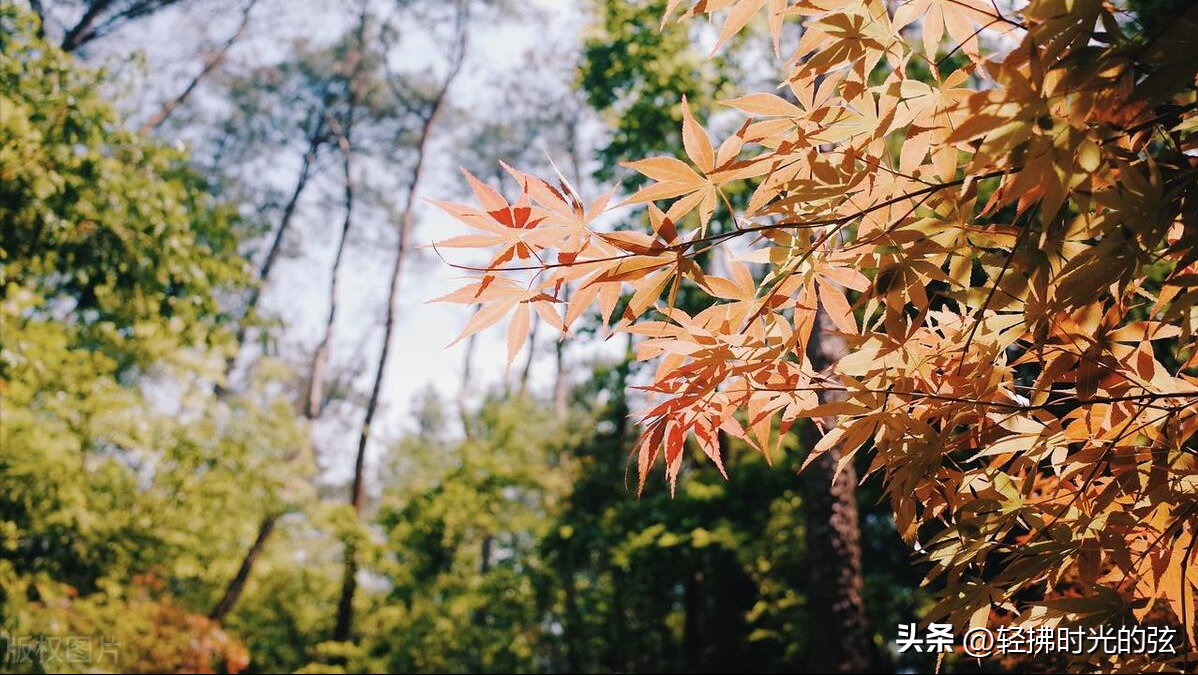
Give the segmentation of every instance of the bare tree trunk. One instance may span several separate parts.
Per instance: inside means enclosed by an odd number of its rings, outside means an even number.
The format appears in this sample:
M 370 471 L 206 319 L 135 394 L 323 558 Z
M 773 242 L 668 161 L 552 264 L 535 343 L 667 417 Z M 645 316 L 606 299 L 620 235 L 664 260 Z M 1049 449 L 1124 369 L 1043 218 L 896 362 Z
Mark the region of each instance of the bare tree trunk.
M 338 306 L 337 294 L 339 288 L 340 272 L 347 240 L 352 226 L 352 213 L 354 198 L 354 186 L 351 174 L 351 150 L 347 147 L 343 150 L 344 157 L 345 187 L 344 185 L 345 215 L 332 267 L 328 292 L 329 306 L 322 338 L 315 351 L 309 373 L 307 392 L 304 397 L 303 410 L 305 417 L 310 420 L 318 418 L 323 404 L 325 383 L 331 346 L 335 331 L 335 322 Z
M 60 46 L 65 52 L 73 52 L 92 40 L 102 35 L 102 29 L 110 29 L 133 20 L 147 17 L 178 2 L 180 0 L 136 0 L 127 3 L 102 22 L 100 20 L 101 16 L 114 5 L 113 0 L 90 0 L 81 18 L 65 34 Z
M 341 266 L 352 225 L 353 210 L 355 199 L 355 183 L 353 177 L 353 148 L 352 131 L 358 101 L 357 82 L 364 57 L 365 43 L 366 13 L 362 11 L 356 37 L 356 49 L 351 54 L 352 64 L 349 70 L 350 76 L 347 82 L 347 101 L 346 116 L 339 133 L 339 143 L 343 159 L 345 215 L 332 267 L 328 292 L 328 309 L 323 336 L 314 353 L 308 380 L 308 386 L 303 405 L 304 414 L 310 420 L 317 418 L 323 406 L 325 382 L 331 345 L 334 336 Z
M 459 0 L 456 21 L 456 39 L 449 72 L 432 101 L 425 116 L 416 149 L 416 160 L 407 187 L 406 201 L 399 218 L 399 236 L 393 263 L 384 328 L 383 341 L 375 372 L 374 380 L 359 438 L 350 502 L 356 513 L 361 515 L 365 502 L 365 457 L 374 418 L 378 408 L 399 306 L 399 291 L 403 261 L 409 246 L 410 233 L 414 222 L 416 197 L 422 176 L 431 133 L 443 107 L 448 92 L 461 70 L 467 47 L 467 33 L 466 29 L 469 0 Z M 347 546 L 341 596 L 339 601 L 334 636 L 334 640 L 347 641 L 351 636 L 357 567 L 356 551 Z
M 221 621 L 237 602 L 260 550 L 272 532 L 277 516 L 269 515 L 261 522 L 255 542 L 247 552 L 237 574 L 229 583 L 222 598 L 209 616 L 217 621 Z M 309 150 L 305 155 L 300 174 L 290 200 L 285 208 L 282 221 L 267 259 L 259 270 L 259 283 L 264 282 L 273 264 L 272 255 L 277 256 L 278 244 L 288 227 L 300 195 L 307 183 L 319 144 L 315 140 L 319 137 L 315 135 L 310 138 Z M 244 316 L 237 330 L 235 351 L 226 358 L 224 380 L 216 385 L 215 392 L 218 399 L 223 398 L 230 392 L 227 384 L 247 334 Z M 249 315 L 259 298 L 259 289 L 255 288 L 250 297 L 245 314 Z
M 255 540 L 245 555 L 236 575 L 229 582 L 224 593 L 209 615 L 210 619 L 221 623 L 235 604 L 244 588 L 254 564 L 274 529 L 278 518 L 277 514 L 269 514 L 262 520 Z
M 265 281 L 280 247 L 280 241 L 288 228 L 299 198 L 307 184 L 323 134 L 323 121 L 317 123 L 317 128 L 310 137 L 308 150 L 305 154 L 298 179 L 290 199 L 284 210 L 283 216 L 269 254 L 259 270 L 259 284 Z M 237 602 L 260 550 L 273 531 L 275 516 L 267 516 L 260 525 L 257 538 L 245 556 L 237 575 L 230 581 L 221 600 L 209 616 L 217 621 L 221 621 Z M 223 381 L 217 384 L 214 391 L 218 399 L 226 397 L 230 390 L 227 385 L 247 335 L 247 329 L 244 319 L 256 305 L 260 296 L 260 286 L 252 291 L 235 337 L 236 350 L 226 358 Z
M 148 134 L 157 129 L 175 110 L 186 102 L 199 84 L 218 68 L 226 59 L 230 50 L 245 32 L 249 25 L 250 14 L 259 0 L 249 0 L 242 13 L 240 24 L 236 30 L 224 44 L 216 51 L 204 56 L 204 66 L 179 94 L 167 102 L 139 128 L 139 134 Z
M 519 396 L 524 396 L 527 392 L 527 386 L 533 361 L 535 356 L 537 334 L 541 321 L 539 317 L 534 317 L 530 334 L 527 340 L 528 346 L 528 353 L 521 372 L 517 394 Z
M 290 227 L 299 199 L 308 183 L 320 149 L 326 139 L 326 129 L 325 112 L 321 110 L 313 124 L 312 130 L 308 138 L 308 147 L 302 159 L 301 168 L 292 193 L 283 211 L 278 228 L 258 272 L 258 280 L 263 281 L 267 280 L 280 255 L 282 243 Z M 249 309 L 256 307 L 257 293 L 249 304 Z
M 844 467 L 833 484 L 833 479 L 841 454 L 838 448 L 832 448 L 806 468 L 801 476 L 804 504 L 807 517 L 806 540 L 809 574 L 807 592 L 807 663 L 809 672 L 830 673 L 868 672 L 878 661 L 868 630 L 864 604 L 860 535 L 855 494 L 857 475 L 851 462 Z M 844 339 L 831 333 L 834 328 L 826 314 L 820 309 L 807 351 L 813 368 L 820 372 L 846 354 Z M 813 423 L 802 424 L 801 433 L 805 447 L 813 448 L 821 436 Z M 842 399 L 845 393 L 837 391 L 820 391 L 821 403 Z M 821 421 L 828 429 L 836 424 L 835 416 Z
M 553 402 L 555 411 L 559 418 L 566 414 L 568 405 L 568 375 L 565 362 L 565 342 L 559 334 L 555 343 L 555 377 L 553 391 Z M 578 118 L 576 114 L 569 124 L 569 155 L 575 190 L 579 192 L 579 198 L 582 199 L 583 183 L 583 174 L 581 156 L 579 151 L 580 137 L 578 131 Z M 565 287 L 563 297 L 565 305 L 569 305 L 570 295 L 569 288 Z
M 262 287 L 267 280 L 280 254 L 283 240 L 290 228 L 298 202 L 308 183 L 320 149 L 325 140 L 325 121 L 323 111 L 315 122 L 308 139 L 308 148 L 303 156 L 300 171 L 290 197 L 284 208 L 279 225 L 267 253 L 258 271 L 257 278 L 258 284 L 249 294 L 235 338 L 234 352 L 225 359 L 224 383 L 228 382 L 246 338 L 248 330 L 245 320 L 255 309 L 260 299 Z M 227 383 L 216 388 L 218 395 L 223 395 L 227 389 Z
M 462 383 L 459 389 L 457 401 L 458 411 L 464 434 L 467 439 L 472 438 L 472 431 L 470 423 L 469 406 L 469 398 L 472 391 L 471 382 L 473 363 L 477 337 L 477 332 L 468 337 L 463 360 Z

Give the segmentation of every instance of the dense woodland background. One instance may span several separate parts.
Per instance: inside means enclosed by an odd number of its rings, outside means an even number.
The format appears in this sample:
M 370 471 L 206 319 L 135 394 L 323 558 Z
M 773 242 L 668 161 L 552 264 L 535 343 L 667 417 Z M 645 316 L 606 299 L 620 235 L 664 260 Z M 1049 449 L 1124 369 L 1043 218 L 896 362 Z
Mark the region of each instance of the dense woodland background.
M 502 185 L 501 161 L 560 173 L 593 198 L 603 185 L 640 186 L 619 160 L 681 152 L 679 96 L 700 110 L 776 77 L 764 25 L 740 35 L 738 49 L 707 59 L 715 34 L 700 22 L 658 28 L 665 0 L 587 0 L 565 9 L 503 0 L 369 0 L 306 4 L 263 0 L 33 0 L 0 4 L 0 321 L 0 643 L 4 672 L 412 672 L 779 672 L 932 667 L 934 656 L 895 651 L 897 624 L 920 621 L 930 604 L 923 567 L 898 537 L 874 478 L 855 489 L 856 520 L 828 520 L 828 484 L 796 475 L 807 445 L 793 433 L 771 466 L 762 455 L 725 438 L 726 481 L 709 461 L 687 462 L 675 495 L 659 480 L 636 496 L 630 385 L 644 379 L 623 336 L 609 340 L 594 317 L 582 332 L 593 338 L 564 345 L 545 327 L 505 371 L 501 336 L 473 337 L 433 360 L 405 349 L 405 337 L 443 346 L 467 318 L 443 333 L 429 328 L 437 253 L 420 246 L 452 228 L 421 200 L 456 198 L 455 164 Z M 46 647 L 52 638 L 85 637 L 93 647 L 87 658 Z M 492 54 L 526 42 L 515 69 L 497 67 Z M 847 589 L 850 606 L 829 604 L 828 584 Z M 1159 11 L 1138 6 L 1150 31 Z M 977 668 L 949 657 L 947 672 Z M 682 296 L 679 305 L 695 311 L 702 299 Z

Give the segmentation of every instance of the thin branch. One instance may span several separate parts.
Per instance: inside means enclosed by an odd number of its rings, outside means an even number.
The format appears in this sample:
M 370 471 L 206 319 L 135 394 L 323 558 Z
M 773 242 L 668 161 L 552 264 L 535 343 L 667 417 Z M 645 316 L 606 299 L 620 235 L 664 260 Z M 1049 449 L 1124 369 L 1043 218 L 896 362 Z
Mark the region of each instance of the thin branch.
M 145 135 L 152 132 L 162 125 L 171 114 L 188 100 L 199 84 L 215 71 L 226 59 L 231 49 L 246 31 L 250 23 L 250 15 L 258 0 L 249 0 L 242 12 L 240 23 L 235 31 L 218 50 L 205 56 L 204 65 L 200 72 L 195 75 L 184 89 L 176 96 L 167 102 L 139 128 L 139 133 Z
M 1172 399 L 1193 399 L 1193 401 L 1179 406 L 1160 407 L 1160 409 L 1173 411 L 1187 408 L 1198 404 L 1198 390 L 1171 393 L 1165 392 L 1149 392 L 1117 396 L 1095 397 L 1084 399 L 1061 399 L 1040 404 L 1022 404 L 1004 401 L 996 401 L 966 397 L 952 396 L 915 390 L 880 389 L 864 387 L 846 387 L 838 385 L 820 385 L 822 386 L 777 388 L 769 387 L 753 387 L 759 391 L 789 392 L 808 391 L 838 391 L 898 396 L 903 396 L 985 407 L 993 407 L 1003 410 L 1019 412 L 1032 412 L 1070 404 L 1083 405 L 1096 405 L 1138 401 L 1154 401 Z M 908 405 L 916 403 L 912 400 Z

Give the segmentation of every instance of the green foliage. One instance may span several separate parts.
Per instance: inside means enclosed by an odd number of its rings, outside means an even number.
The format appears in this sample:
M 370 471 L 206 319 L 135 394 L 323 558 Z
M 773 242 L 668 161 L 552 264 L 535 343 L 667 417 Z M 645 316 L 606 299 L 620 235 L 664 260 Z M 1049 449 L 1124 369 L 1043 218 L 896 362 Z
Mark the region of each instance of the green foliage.
M 737 467 L 738 481 L 725 481 L 709 463 L 691 465 L 673 499 L 666 490 L 653 491 L 632 500 L 625 461 L 630 445 L 627 403 L 621 395 L 626 363 L 595 380 L 594 389 L 578 393 L 587 399 L 606 390 L 610 404 L 600 410 L 595 433 L 587 444 L 573 450 L 581 468 L 566 509 L 542 547 L 558 579 L 552 599 L 566 626 L 560 659 L 574 672 L 683 672 L 784 671 L 798 666 L 793 657 L 801 650 L 801 576 L 796 574 L 803 561 L 802 515 L 793 472 L 796 452 L 777 459 L 780 466 L 771 467 L 743 447 L 728 447 L 726 462 Z
M 295 672 L 323 655 L 324 646 L 331 637 L 339 587 L 340 562 L 338 542 L 323 525 L 322 512 L 307 511 L 314 522 L 305 524 L 294 518 L 284 523 L 257 564 L 240 602 L 224 624 L 227 630 L 243 641 L 252 657 L 253 669 L 258 672 Z
M 378 518 L 386 538 L 378 569 L 388 579 L 390 590 L 372 615 L 380 637 L 378 646 L 372 649 L 388 672 L 528 672 L 540 669 L 544 637 L 540 597 L 548 580 L 539 549 L 573 479 L 573 467 L 565 459 L 573 434 L 531 400 L 519 399 L 486 404 L 473 420 L 472 436 L 446 452 L 432 428 L 398 447 L 399 455 L 413 458 L 432 451 L 450 462 L 435 480 L 392 492 Z
M 627 0 L 596 0 L 594 7 L 596 19 L 585 41 L 579 84 L 591 107 L 606 113 L 610 137 L 597 153 L 601 163 L 595 177 L 603 181 L 610 180 L 620 162 L 630 157 L 648 157 L 680 145 L 681 112 L 678 104 L 684 95 L 704 108 L 725 94 L 738 75 L 735 65 L 723 57 L 706 58 L 694 45 L 687 27 L 675 24 L 658 29 L 666 6 L 665 0 L 634 2 Z M 632 187 L 632 177 L 626 177 L 624 188 Z
M 191 670 L 218 657 L 232 667 L 245 659 L 238 645 L 200 615 L 212 604 L 263 509 L 281 509 L 303 494 L 288 492 L 293 470 L 288 460 L 305 447 L 289 406 L 256 388 L 237 398 L 217 400 L 205 376 L 223 359 L 216 347 L 226 342 L 220 296 L 243 285 L 246 262 L 236 253 L 240 226 L 231 208 L 213 202 L 182 154 L 126 132 L 96 90 L 103 76 L 79 68 L 69 57 L 34 36 L 30 19 L 7 5 L 0 9 L 0 105 L 4 143 L 0 151 L 0 218 L 2 271 L 0 369 L 0 627 L 6 635 L 27 637 L 84 636 L 124 643 L 113 658 L 121 671 Z M 11 667 L 89 668 L 93 663 L 42 663 L 36 660 Z
M 39 296 L 39 306 L 28 311 L 69 319 L 81 347 L 104 351 L 122 368 L 167 357 L 181 348 L 208 346 L 221 338 L 217 328 L 224 322 L 217 293 L 244 282 L 246 265 L 235 249 L 241 224 L 232 208 L 211 203 L 202 178 L 188 168 L 184 154 L 141 138 L 121 127 L 110 105 L 96 92 L 103 75 L 77 67 L 72 58 L 33 36 L 31 18 L 6 4 L 0 11 L 0 137 L 0 258 L 3 264 L 4 298 L 14 295 L 13 284 Z

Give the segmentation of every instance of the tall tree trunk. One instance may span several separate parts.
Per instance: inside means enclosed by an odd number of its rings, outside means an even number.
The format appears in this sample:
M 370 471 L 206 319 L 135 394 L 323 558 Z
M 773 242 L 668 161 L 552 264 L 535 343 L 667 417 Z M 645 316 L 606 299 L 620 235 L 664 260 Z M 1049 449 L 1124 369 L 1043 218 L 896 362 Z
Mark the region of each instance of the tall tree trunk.
M 237 574 L 229 583 L 221 600 L 210 615 L 214 620 L 221 621 L 237 602 L 260 550 L 272 532 L 277 516 L 268 516 L 260 524 L 257 538 L 246 554 Z M 270 252 L 260 268 L 258 277 L 260 284 L 266 280 L 278 251 L 281 238 L 289 226 L 296 204 L 308 181 L 312 165 L 315 161 L 324 121 L 318 123 L 318 128 L 310 138 L 308 151 L 305 155 L 298 180 L 289 201 L 285 208 L 281 223 Z M 244 319 L 239 325 L 236 337 L 236 349 L 226 360 L 224 382 L 217 385 L 215 392 L 218 398 L 224 398 L 229 392 L 227 383 L 247 334 Z M 254 289 L 247 304 L 246 316 L 256 306 L 259 296 L 259 289 Z
M 541 322 L 540 317 L 533 317 L 532 327 L 527 341 L 528 349 L 528 353 L 521 371 L 517 393 L 518 396 L 524 396 L 527 392 L 527 387 L 533 361 L 535 356 L 537 332 Z
M 319 416 L 323 406 L 325 383 L 338 306 L 338 294 L 341 268 L 347 243 L 352 227 L 352 219 L 355 200 L 355 184 L 353 176 L 353 128 L 358 101 L 358 81 L 365 56 L 365 33 L 367 16 L 364 10 L 361 14 L 356 36 L 356 47 L 350 54 L 351 63 L 347 83 L 347 103 L 344 123 L 340 124 L 338 136 L 343 162 L 344 189 L 343 193 L 345 213 L 331 270 L 328 292 L 328 310 L 322 338 L 315 351 L 309 373 L 307 390 L 303 400 L 303 409 L 306 419 L 313 420 Z
M 860 539 L 855 491 L 858 476 L 851 462 L 844 467 L 833 484 L 833 478 L 841 455 L 838 448 L 833 448 L 806 467 L 801 477 L 804 505 L 807 517 L 806 542 L 808 569 L 806 638 L 808 646 L 806 657 L 809 672 L 828 673 L 868 672 L 877 662 L 865 615 Z M 822 308 L 818 313 L 807 353 L 813 368 L 820 372 L 847 353 L 843 339 L 830 332 L 834 327 Z M 821 436 L 813 423 L 802 424 L 801 434 L 805 447 L 813 448 Z M 843 399 L 845 393 L 837 391 L 820 391 L 819 396 L 821 403 Z M 835 416 L 821 420 L 827 429 L 836 424 Z
M 199 84 L 218 68 L 226 59 L 230 50 L 241 37 L 249 26 L 250 15 L 258 0 L 249 0 L 242 12 L 241 20 L 237 29 L 223 45 L 216 51 L 204 56 L 204 66 L 178 95 L 167 102 L 138 129 L 140 134 L 149 134 L 162 125 L 171 114 L 188 100 Z
M 303 156 L 299 173 L 291 195 L 286 204 L 280 219 L 280 225 L 276 231 L 266 255 L 259 268 L 257 277 L 260 282 L 266 282 L 281 253 L 282 245 L 293 219 L 298 202 L 308 183 L 320 149 L 326 139 L 326 112 L 322 110 L 315 114 L 307 140 L 308 146 Z M 259 294 L 255 292 L 246 309 L 251 310 L 256 307 Z
M 470 420 L 469 399 L 472 392 L 471 380 L 473 367 L 473 361 L 476 347 L 477 333 L 469 335 L 464 352 L 462 374 L 462 382 L 458 392 L 457 401 L 458 412 L 464 435 L 467 439 L 472 438 L 472 430 Z
M 209 616 L 219 622 L 232 608 L 238 600 L 260 550 L 272 532 L 277 516 L 268 515 L 260 524 L 257 538 L 245 556 L 237 574 L 228 584 L 221 600 Z M 317 140 L 318 136 L 314 135 L 310 138 L 309 148 L 304 157 L 302 168 L 294 190 L 287 205 L 271 251 L 259 271 L 259 283 L 264 282 L 273 264 L 272 255 L 277 256 L 278 244 L 288 227 L 300 195 L 307 183 L 319 144 Z M 236 334 L 234 352 L 226 358 L 224 378 L 214 389 L 218 400 L 229 394 L 228 382 L 247 334 L 247 328 L 243 317 Z M 259 291 L 257 287 L 251 294 L 245 314 L 249 314 L 259 299 Z
M 345 181 L 344 188 L 345 214 L 332 267 L 328 293 L 328 311 L 322 337 L 314 353 L 309 373 L 307 390 L 303 399 L 303 412 L 306 419 L 313 420 L 320 416 L 323 405 L 325 384 L 332 341 L 334 337 L 338 302 L 337 296 L 340 282 L 340 272 L 347 242 L 352 226 L 352 218 L 355 190 L 351 172 L 352 164 L 350 147 L 343 148 Z
M 245 555 L 236 574 L 230 581 L 224 593 L 209 615 L 210 619 L 221 623 L 235 604 L 244 588 L 253 566 L 274 529 L 278 518 L 277 514 L 269 514 L 262 520 L 255 540 Z
M 137 0 L 120 5 L 111 0 L 89 0 L 82 16 L 64 35 L 60 48 L 67 52 L 72 52 L 100 36 L 105 29 L 110 30 L 124 23 L 148 17 L 176 3 L 180 0 Z M 115 5 L 118 9 L 101 21 L 102 15 Z
M 566 414 L 568 406 L 569 385 L 567 367 L 565 361 L 565 342 L 559 334 L 554 344 L 555 368 L 555 376 L 553 390 L 553 402 L 555 411 L 559 418 Z M 578 193 L 579 199 L 582 200 L 583 184 L 583 173 L 580 149 L 581 140 L 578 120 L 581 112 L 576 109 L 576 113 L 568 122 L 568 139 L 570 166 L 575 189 Z M 570 292 L 567 286 L 563 291 L 563 301 L 568 307 L 570 299 Z
M 299 200 L 308 184 L 321 147 L 325 140 L 325 114 L 322 110 L 314 122 L 307 140 L 309 145 L 303 156 L 300 169 L 294 187 L 281 215 L 280 222 L 267 253 L 258 270 L 257 277 L 258 284 L 249 294 L 235 338 L 234 351 L 226 359 L 223 382 L 217 389 L 218 396 L 227 393 L 228 382 L 248 333 L 248 328 L 245 320 L 257 306 L 261 296 L 262 288 L 269 276 L 281 252 L 283 242 L 292 222 Z
M 399 293 L 401 274 L 415 217 L 416 197 L 423 174 L 428 146 L 432 131 L 441 112 L 449 90 L 461 70 L 467 48 L 467 12 L 470 0 L 459 0 L 456 19 L 456 32 L 453 56 L 448 74 L 433 99 L 425 116 L 416 149 L 416 160 L 407 187 L 406 201 L 399 218 L 398 242 L 393 261 L 382 345 L 376 366 L 374 380 L 360 431 L 349 503 L 360 517 L 365 504 L 365 458 L 373 422 L 378 408 L 399 307 Z M 339 600 L 334 635 L 335 640 L 346 641 L 350 638 L 353 618 L 353 599 L 356 592 L 357 556 L 352 546 L 347 546 L 341 596 Z

